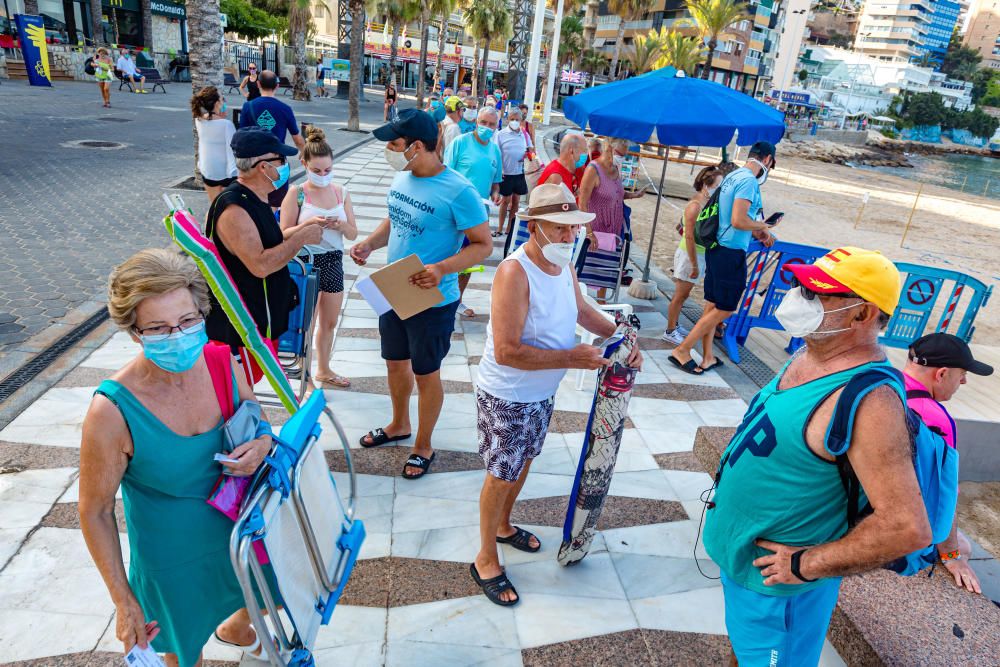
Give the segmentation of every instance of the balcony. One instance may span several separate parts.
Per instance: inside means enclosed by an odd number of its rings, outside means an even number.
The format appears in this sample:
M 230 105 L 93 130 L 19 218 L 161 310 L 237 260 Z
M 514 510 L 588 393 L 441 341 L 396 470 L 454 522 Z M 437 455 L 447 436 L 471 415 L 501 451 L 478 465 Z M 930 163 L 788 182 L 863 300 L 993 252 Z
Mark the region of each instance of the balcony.
M 614 15 L 601 15 L 597 17 L 596 26 L 598 30 L 617 29 L 621 21 L 621 17 Z
M 646 32 L 653 28 L 653 23 L 652 18 L 648 20 L 636 21 L 630 21 L 625 23 L 625 30 L 628 31 L 632 30 Z

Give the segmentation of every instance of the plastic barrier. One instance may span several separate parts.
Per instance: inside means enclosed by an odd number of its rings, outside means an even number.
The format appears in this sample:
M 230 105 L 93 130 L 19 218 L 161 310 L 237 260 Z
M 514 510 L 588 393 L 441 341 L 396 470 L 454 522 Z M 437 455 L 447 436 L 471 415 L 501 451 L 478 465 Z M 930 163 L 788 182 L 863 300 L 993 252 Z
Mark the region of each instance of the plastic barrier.
M 896 263 L 897 268 L 905 275 L 899 303 L 881 340 L 882 344 L 893 347 L 907 348 L 912 341 L 925 334 L 939 298 L 946 290 L 948 295 L 934 331 L 952 333 L 967 342 L 971 341 L 975 329 L 974 322 L 979 310 L 987 303 L 993 288 L 975 278 L 959 272 L 906 263 Z M 958 306 L 967 293 L 969 298 L 961 316 Z M 957 329 L 953 331 L 948 330 L 957 322 Z
M 753 241 L 748 250 L 748 281 L 738 309 L 728 320 L 722 343 L 727 355 L 736 363 L 740 362 L 739 346 L 744 345 L 752 328 L 784 329 L 774 316 L 775 310 L 790 287 L 792 273 L 781 268 L 784 264 L 791 263 L 811 264 L 814 260 L 827 253 L 828 249 L 779 241 L 770 248 L 765 248 L 759 241 Z M 785 349 L 790 355 L 804 343 L 800 338 L 792 338 Z M 759 310 L 753 307 L 757 295 L 764 295 Z
M 938 124 L 933 126 L 915 126 L 911 128 L 906 128 L 902 130 L 902 139 L 932 143 L 941 143 L 941 128 Z
M 978 147 L 985 147 L 989 141 L 989 138 L 977 136 L 966 129 L 953 128 L 947 132 L 953 142 L 963 145 Z

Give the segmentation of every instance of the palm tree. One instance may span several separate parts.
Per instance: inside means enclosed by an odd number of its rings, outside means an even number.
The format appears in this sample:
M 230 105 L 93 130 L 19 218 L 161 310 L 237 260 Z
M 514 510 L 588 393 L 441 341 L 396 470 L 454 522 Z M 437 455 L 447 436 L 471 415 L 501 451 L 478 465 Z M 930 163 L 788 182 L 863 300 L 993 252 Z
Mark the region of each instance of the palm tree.
M 102 4 L 102 0 L 90 0 L 90 11 L 92 19 L 92 26 L 93 46 L 104 43 L 102 16 L 103 11 Z M 30 10 L 28 13 L 31 14 Z
M 704 61 L 706 48 L 700 38 L 692 36 L 688 37 L 674 30 L 668 31 L 662 27 L 659 36 L 661 55 L 654 65 L 653 69 L 671 66 L 678 70 L 682 70 L 689 76 L 694 74 L 698 66 Z
M 565 15 L 562 21 L 561 27 L 559 51 L 558 56 L 560 65 L 569 62 L 575 70 L 575 62 L 582 52 L 584 47 L 583 38 L 583 21 L 579 16 L 573 15 Z
M 288 10 L 288 30 L 292 47 L 294 63 L 293 86 L 293 91 L 292 95 L 295 100 L 309 101 L 312 97 L 307 84 L 306 48 L 306 35 L 312 19 L 310 0 L 290 0 Z
M 656 68 L 656 64 L 661 57 L 663 45 L 660 39 L 660 34 L 652 30 L 646 35 L 636 36 L 633 41 L 633 45 L 628 48 L 626 57 L 630 61 L 632 70 L 639 75 Z
M 701 78 L 708 79 L 710 74 L 715 51 L 720 37 L 724 37 L 724 33 L 735 23 L 749 18 L 744 10 L 745 6 L 741 0 L 688 0 L 687 5 L 688 10 L 695 22 L 700 34 L 707 44 L 708 50 L 706 63 L 703 68 Z
M 220 16 L 220 0 L 187 0 L 186 4 L 189 39 L 190 76 L 193 92 L 210 85 L 222 89 L 223 79 L 223 33 Z M 198 144 L 197 131 L 192 122 L 192 130 L 194 142 L 194 159 L 196 181 L 200 181 L 201 177 L 197 167 L 198 157 Z M 95 42 L 100 33 L 95 33 Z M 100 21 L 100 13 L 96 19 Z
M 638 20 L 649 11 L 654 3 L 654 0 L 608 0 L 608 7 L 615 14 L 619 16 L 619 24 L 615 50 L 610 73 L 614 78 L 622 50 L 626 22 Z
M 607 60 L 602 53 L 594 50 L 588 50 L 583 53 L 581 60 L 581 67 L 586 71 L 591 74 L 592 78 L 592 86 L 593 84 L 593 78 L 607 67 Z
M 499 39 L 505 42 L 513 35 L 513 16 L 512 11 L 506 0 L 488 0 L 492 16 L 492 20 L 484 40 L 485 44 L 481 72 L 481 80 L 485 86 L 487 70 L 489 47 L 494 40 Z
M 369 6 L 370 13 L 384 16 L 387 23 L 391 23 L 392 31 L 389 66 L 390 80 L 395 83 L 395 68 L 398 55 L 398 45 L 400 36 L 407 23 L 414 19 L 420 11 L 419 0 L 373 0 Z
M 365 35 L 365 0 L 349 0 L 349 11 L 351 15 L 351 38 L 349 55 L 350 61 L 348 107 L 349 112 L 347 126 L 348 131 L 360 131 L 359 106 L 362 87 L 362 76 Z
M 451 14 L 458 5 L 458 0 L 427 0 L 432 13 L 439 16 L 439 24 L 437 44 L 437 56 L 435 68 L 434 81 L 441 81 L 442 60 L 443 54 L 446 43 L 448 21 Z
M 513 31 L 511 11 L 505 0 L 478 0 L 469 4 L 464 11 L 463 16 L 467 28 L 476 41 L 476 61 L 480 55 L 480 47 L 482 43 L 482 62 L 481 67 L 474 71 L 473 90 L 473 95 L 478 95 L 478 89 L 481 84 L 485 85 L 490 43 L 496 39 L 508 39 Z
M 420 34 L 420 47 L 417 70 L 418 74 L 416 92 L 416 100 L 417 108 L 423 108 L 428 50 L 428 41 L 430 21 L 432 15 L 430 5 L 426 2 L 421 2 L 418 12 L 419 16 Z

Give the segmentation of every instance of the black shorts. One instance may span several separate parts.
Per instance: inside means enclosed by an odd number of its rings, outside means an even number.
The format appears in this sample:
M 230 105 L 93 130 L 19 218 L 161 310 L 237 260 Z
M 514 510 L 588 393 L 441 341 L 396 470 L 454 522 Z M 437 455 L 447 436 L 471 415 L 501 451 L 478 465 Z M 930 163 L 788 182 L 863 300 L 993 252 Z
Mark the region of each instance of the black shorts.
M 314 256 L 313 262 L 318 274 L 318 284 L 320 292 L 333 293 L 339 293 L 344 291 L 343 252 L 331 250 Z
M 227 187 L 231 184 L 237 180 L 237 177 L 232 177 L 220 180 L 214 180 L 203 177 L 203 182 L 206 186 L 217 187 Z
M 446 305 L 429 309 L 402 321 L 392 310 L 379 317 L 379 327 L 382 358 L 389 361 L 399 361 L 410 360 L 414 375 L 427 375 L 438 371 L 450 348 L 451 336 L 454 330 L 455 318 L 459 302 L 455 301 Z
M 268 203 L 273 208 L 280 208 L 285 196 L 289 190 L 289 184 L 286 182 L 282 187 L 277 189 L 268 194 Z
M 706 301 L 714 304 L 719 310 L 733 312 L 737 310 L 745 288 L 747 278 L 746 255 L 744 251 L 717 245 L 715 247 L 707 249 L 705 255 L 706 270 L 704 280 L 704 293 Z
M 499 187 L 499 194 L 504 197 L 514 194 L 521 195 L 526 195 L 528 192 L 527 184 L 523 173 L 514 175 L 504 175 Z

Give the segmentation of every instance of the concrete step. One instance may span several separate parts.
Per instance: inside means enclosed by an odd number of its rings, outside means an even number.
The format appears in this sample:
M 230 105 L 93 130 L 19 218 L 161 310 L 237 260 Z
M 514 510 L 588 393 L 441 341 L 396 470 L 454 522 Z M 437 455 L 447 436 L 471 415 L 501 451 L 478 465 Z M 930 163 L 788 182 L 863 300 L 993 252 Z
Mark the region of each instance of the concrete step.
M 12 79 L 27 79 L 27 71 L 24 61 L 19 61 L 7 60 L 7 66 L 8 76 Z M 73 76 L 61 68 L 50 68 L 50 80 L 71 81 L 75 80 Z

